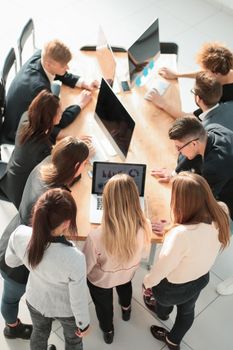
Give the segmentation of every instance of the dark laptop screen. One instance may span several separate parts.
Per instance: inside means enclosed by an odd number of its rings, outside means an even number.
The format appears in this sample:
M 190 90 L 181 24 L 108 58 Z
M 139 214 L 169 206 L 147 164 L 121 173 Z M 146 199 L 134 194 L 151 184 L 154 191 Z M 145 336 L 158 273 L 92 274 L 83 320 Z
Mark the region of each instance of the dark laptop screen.
M 154 63 L 153 62 L 153 58 L 160 53 L 159 29 L 159 22 L 157 18 L 145 31 L 131 46 L 128 50 L 128 54 L 132 57 L 131 61 L 129 58 L 129 63 L 130 81 L 133 82 L 136 78 L 142 74 L 147 75 L 153 67 Z M 139 64 L 144 62 L 148 62 L 146 66 L 142 66 L 140 69 L 133 64 L 132 60 L 136 62 Z M 137 81 L 136 84 L 137 86 Z
M 93 162 L 93 169 L 92 192 L 94 194 L 102 194 L 105 183 L 113 176 L 120 173 L 125 173 L 131 176 L 134 180 L 137 186 L 140 196 L 144 196 L 145 179 L 146 171 L 146 165 L 144 164 L 117 163 L 103 162 Z
M 95 116 L 98 122 L 102 122 L 100 126 L 104 126 L 104 132 L 109 134 L 105 136 L 110 136 L 109 139 L 113 146 L 117 146 L 116 153 L 122 153 L 125 158 L 127 155 L 130 143 L 135 125 L 134 121 L 119 100 L 110 87 L 104 79 L 102 79 L 95 112 Z M 114 143 L 111 142 L 113 139 Z

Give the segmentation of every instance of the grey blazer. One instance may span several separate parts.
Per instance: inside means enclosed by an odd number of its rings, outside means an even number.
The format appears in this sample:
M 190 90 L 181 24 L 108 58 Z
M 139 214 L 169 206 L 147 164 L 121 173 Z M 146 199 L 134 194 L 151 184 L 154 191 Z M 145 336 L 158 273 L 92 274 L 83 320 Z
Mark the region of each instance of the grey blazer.
M 207 113 L 207 114 L 202 123 L 205 128 L 209 125 L 212 124 L 219 124 L 233 131 L 233 101 L 228 101 L 230 102 L 220 103 L 219 106 Z

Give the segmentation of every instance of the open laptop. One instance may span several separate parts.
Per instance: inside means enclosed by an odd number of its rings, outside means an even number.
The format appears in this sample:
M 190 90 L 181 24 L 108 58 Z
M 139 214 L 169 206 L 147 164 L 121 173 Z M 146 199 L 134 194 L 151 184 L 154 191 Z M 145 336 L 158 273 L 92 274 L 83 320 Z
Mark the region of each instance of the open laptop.
M 90 223 L 101 223 L 103 210 L 102 205 L 102 197 L 104 186 L 109 179 L 116 174 L 121 173 L 125 173 L 131 176 L 134 180 L 137 186 L 139 193 L 140 199 L 140 203 L 143 210 L 144 210 L 144 194 L 146 171 L 146 164 L 122 163 L 98 162 L 94 162 L 93 165 L 92 190 L 90 208 Z
M 135 122 L 121 102 L 108 84 L 105 79 L 102 79 L 98 96 L 94 117 L 104 134 L 122 161 L 126 159 L 129 150 L 130 144 L 135 126 Z

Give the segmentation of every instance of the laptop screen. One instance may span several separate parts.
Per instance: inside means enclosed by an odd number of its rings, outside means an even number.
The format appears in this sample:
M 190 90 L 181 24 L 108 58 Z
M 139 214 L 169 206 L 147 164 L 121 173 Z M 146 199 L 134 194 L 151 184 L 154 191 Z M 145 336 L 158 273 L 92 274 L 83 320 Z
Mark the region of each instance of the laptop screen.
M 137 186 L 140 196 L 144 196 L 145 179 L 146 171 L 146 165 L 144 164 L 117 163 L 103 162 L 94 162 L 93 165 L 92 193 L 93 194 L 97 194 L 102 195 L 104 186 L 109 179 L 116 174 L 123 173 L 130 175 L 134 180 Z
M 128 50 L 129 59 L 129 63 L 130 81 L 132 84 L 134 80 L 137 86 L 140 86 L 143 81 L 143 77 L 147 77 L 147 80 L 151 76 L 154 65 L 154 59 L 158 58 L 160 53 L 159 30 L 159 22 L 157 18 L 144 32 L 131 46 Z M 147 65 L 136 66 L 135 63 L 140 64 L 147 61 Z
M 116 63 L 111 47 L 108 43 L 106 36 L 101 27 L 99 27 L 96 50 L 96 55 L 97 59 L 101 72 L 102 75 L 112 88 L 114 82 L 116 66 Z
M 112 90 L 106 81 L 102 79 L 99 93 L 95 113 L 95 118 L 103 131 L 118 154 L 123 161 L 127 155 L 135 125 L 134 121 L 129 114 Z

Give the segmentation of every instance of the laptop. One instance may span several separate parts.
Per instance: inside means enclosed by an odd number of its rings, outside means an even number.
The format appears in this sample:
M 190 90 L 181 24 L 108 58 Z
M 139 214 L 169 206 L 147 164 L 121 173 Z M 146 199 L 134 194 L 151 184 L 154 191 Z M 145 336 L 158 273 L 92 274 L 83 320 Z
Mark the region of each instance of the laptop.
M 109 179 L 116 174 L 123 173 L 130 175 L 134 180 L 137 186 L 139 192 L 140 202 L 143 211 L 144 209 L 144 194 L 146 171 L 146 164 L 123 163 L 97 162 L 93 163 L 92 188 L 90 208 L 90 222 L 99 224 L 101 223 L 103 210 L 102 203 L 102 197 L 104 186 Z

